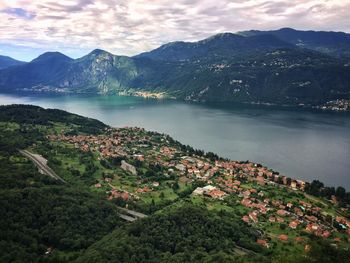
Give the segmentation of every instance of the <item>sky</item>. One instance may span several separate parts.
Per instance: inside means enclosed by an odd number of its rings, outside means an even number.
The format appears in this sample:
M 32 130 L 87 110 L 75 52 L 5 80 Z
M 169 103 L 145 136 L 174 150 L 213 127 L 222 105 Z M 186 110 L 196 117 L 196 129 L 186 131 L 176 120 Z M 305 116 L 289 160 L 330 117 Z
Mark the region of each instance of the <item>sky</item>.
M 97 47 L 119 55 L 133 55 L 156 48 L 161 45 L 173 41 L 196 41 L 221 32 L 234 32 L 253 29 L 264 30 L 288 27 L 304 30 L 318 30 L 350 32 L 350 0 L 0 0 L 0 55 L 7 55 L 20 60 L 29 61 L 46 51 L 59 51 L 74 58 L 81 57 Z

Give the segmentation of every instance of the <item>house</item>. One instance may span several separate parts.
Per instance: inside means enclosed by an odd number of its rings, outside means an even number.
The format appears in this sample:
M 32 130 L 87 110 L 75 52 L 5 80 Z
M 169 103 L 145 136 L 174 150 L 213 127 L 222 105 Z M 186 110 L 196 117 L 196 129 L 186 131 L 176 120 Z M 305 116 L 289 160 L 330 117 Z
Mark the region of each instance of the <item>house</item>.
M 209 192 L 216 189 L 216 187 L 209 185 L 208 185 L 204 187 L 203 188 L 205 192 Z
M 137 174 L 136 168 L 132 165 L 127 163 L 126 161 L 122 160 L 121 163 L 121 168 L 125 171 L 129 172 L 134 175 L 138 175 Z
M 242 218 L 243 221 L 247 223 L 249 223 L 249 221 L 250 221 L 248 216 L 246 215 L 245 214 Z
M 268 222 L 275 223 L 276 222 L 276 218 L 272 216 L 270 216 L 268 220 L 270 221 Z
M 220 190 L 216 189 L 212 190 L 207 194 L 211 197 L 215 199 L 223 199 L 223 197 L 227 195 L 226 193 Z
M 178 164 L 174 167 L 177 169 L 182 172 L 185 172 L 186 170 L 186 166 L 180 163 L 181 164 Z
M 265 178 L 262 176 L 258 176 L 256 179 L 257 183 L 262 186 L 266 185 L 265 184 Z
M 258 238 L 256 242 L 258 242 L 256 243 L 264 247 L 269 248 L 269 242 L 268 244 L 267 240 L 259 239 Z
M 304 251 L 307 252 L 309 252 L 311 248 L 312 247 L 308 244 L 307 243 L 304 247 Z
M 251 207 L 251 205 L 252 201 L 248 198 L 244 198 L 241 200 L 241 204 L 246 207 Z
M 300 237 L 296 237 L 295 240 L 297 243 L 301 243 L 304 242 L 304 238 Z
M 288 236 L 284 234 L 280 234 L 282 235 L 279 235 L 278 239 L 279 237 L 279 240 L 284 241 L 288 241 Z
M 299 224 L 299 221 L 295 220 L 293 222 L 292 220 L 289 224 L 289 227 L 293 229 L 296 229 Z
M 150 192 L 153 190 L 151 189 L 147 186 L 142 187 L 144 188 L 139 188 L 135 191 L 138 193 L 145 193 Z
M 155 187 L 158 187 L 160 185 L 159 182 L 154 182 L 151 184 Z
M 327 238 L 332 234 L 327 230 L 323 232 L 322 236 L 323 238 Z
M 283 223 L 285 220 L 281 217 L 276 217 L 277 222 L 279 223 Z
M 250 219 L 251 220 L 255 223 L 258 223 L 258 216 L 257 218 L 258 213 L 255 211 L 251 212 L 248 214 L 248 215 Z
M 281 210 L 277 210 L 277 214 L 280 216 L 285 216 L 289 214 L 286 210 L 285 210 L 279 209 Z
M 53 249 L 53 247 L 48 247 L 45 253 L 45 255 L 48 255 L 52 253 Z
M 144 161 L 145 159 L 144 160 L 144 155 L 142 154 L 134 154 L 133 157 L 138 160 L 140 161 Z
M 294 206 L 293 205 L 292 203 L 288 202 L 286 206 L 290 209 Z
M 319 226 L 317 224 L 311 223 L 307 225 L 305 230 L 308 232 L 313 232 L 318 230 L 319 228 Z
M 115 198 L 120 198 L 124 200 L 125 201 L 127 201 L 129 198 L 129 193 L 127 192 L 121 191 L 115 190 L 117 189 L 112 189 L 110 193 L 110 197 L 109 195 L 108 200 L 111 200 Z
M 317 222 L 318 218 L 317 220 L 317 217 L 313 216 L 305 215 L 305 219 L 307 219 L 309 221 L 313 222 Z
M 246 198 L 248 198 L 250 196 L 251 192 L 248 190 L 247 190 L 243 192 L 243 196 Z
M 203 195 L 204 191 L 204 189 L 200 187 L 198 187 L 191 193 L 194 195 Z

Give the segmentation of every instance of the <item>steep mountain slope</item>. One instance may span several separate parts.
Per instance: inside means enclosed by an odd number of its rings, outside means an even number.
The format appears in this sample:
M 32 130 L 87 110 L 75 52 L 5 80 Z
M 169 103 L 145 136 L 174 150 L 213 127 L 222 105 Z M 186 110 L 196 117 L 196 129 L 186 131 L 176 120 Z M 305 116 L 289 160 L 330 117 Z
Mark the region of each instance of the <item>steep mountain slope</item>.
M 7 56 L 4 56 L 0 55 L 0 69 L 2 69 L 13 66 L 24 64 L 26 62 L 19 61 Z
M 279 48 L 290 48 L 293 46 L 271 35 L 263 35 L 248 37 L 244 37 L 236 34 L 228 33 L 221 33 L 223 34 L 218 34 L 206 39 L 196 42 L 173 42 L 162 46 L 149 52 L 142 53 L 136 56 L 138 58 L 145 57 L 157 60 L 172 61 L 176 61 L 194 59 L 205 59 L 210 60 L 223 58 L 229 56 L 229 57 L 236 56 L 242 53 L 255 52 L 262 52 Z
M 60 80 L 56 83 L 59 87 L 68 89 L 70 91 L 81 92 L 104 93 L 109 93 L 118 90 L 128 88 L 129 86 L 130 79 L 132 79 L 138 74 L 131 58 L 123 56 L 117 56 L 102 50 L 96 49 L 87 55 L 81 58 L 75 60 L 70 63 L 67 70 L 67 73 L 61 76 Z
M 315 31 L 303 31 L 297 30 L 290 28 L 283 28 L 278 30 L 264 31 L 253 30 L 240 32 L 239 34 L 243 36 L 256 36 L 268 34 L 273 35 L 286 42 L 302 47 L 314 50 L 321 52 L 339 57 L 344 56 L 350 56 L 350 35 L 343 32 L 337 32 Z
M 213 61 L 195 61 L 179 64 L 169 63 L 163 68 L 148 75 L 148 80 L 153 79 L 148 83 L 142 82 L 137 86 L 142 86 L 146 89 L 161 90 L 166 90 L 180 98 L 199 101 L 215 101 L 262 102 L 296 104 L 301 103 L 317 103 L 324 100 L 344 97 L 348 97 L 350 93 L 350 67 L 340 64 L 337 60 L 324 55 L 306 50 L 294 49 L 282 49 L 272 52 L 268 52 L 243 58 L 225 59 Z M 156 73 L 163 69 L 162 76 Z

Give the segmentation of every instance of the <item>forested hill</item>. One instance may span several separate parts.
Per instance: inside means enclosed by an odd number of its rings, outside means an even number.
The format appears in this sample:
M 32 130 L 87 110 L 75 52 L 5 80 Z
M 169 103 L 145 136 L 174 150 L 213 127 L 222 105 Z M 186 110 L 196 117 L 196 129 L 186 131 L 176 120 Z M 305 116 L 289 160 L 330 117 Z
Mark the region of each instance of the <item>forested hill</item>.
M 4 56 L 0 55 L 0 69 L 3 69 L 8 67 L 20 65 L 25 64 L 25 62 L 19 61 L 7 56 Z
M 58 52 L 48 52 L 28 63 L 0 70 L 0 92 L 13 93 L 54 93 L 137 94 L 141 91 L 160 94 L 164 96 L 193 101 L 228 101 L 252 103 L 260 102 L 282 104 L 308 104 L 319 105 L 330 100 L 350 98 L 350 80 L 349 33 L 299 31 L 290 29 L 282 29 L 275 31 L 251 31 L 236 33 L 222 33 L 197 42 L 173 42 L 133 57 L 118 56 L 102 50 L 95 50 L 80 59 L 72 59 Z

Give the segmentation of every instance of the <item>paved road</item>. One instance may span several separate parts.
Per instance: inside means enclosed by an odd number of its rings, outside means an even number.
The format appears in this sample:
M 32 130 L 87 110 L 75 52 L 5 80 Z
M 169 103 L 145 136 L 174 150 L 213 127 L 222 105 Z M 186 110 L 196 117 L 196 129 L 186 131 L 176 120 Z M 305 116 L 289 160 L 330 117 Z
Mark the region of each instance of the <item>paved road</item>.
M 61 182 L 66 183 L 66 181 L 65 181 L 54 172 L 47 164 L 47 160 L 41 156 L 36 154 L 34 154 L 26 150 L 19 150 L 20 153 L 29 159 L 38 167 L 39 171 Z
M 36 154 L 34 154 L 26 150 L 19 150 L 20 153 L 29 159 L 38 167 L 39 171 L 55 179 L 64 183 L 66 183 L 63 179 L 56 174 L 47 164 L 47 160 L 40 155 Z M 118 206 L 117 208 L 124 213 L 119 213 L 119 217 L 127 221 L 131 222 L 137 220 L 138 218 L 142 218 L 147 217 L 147 215 L 131 210 L 124 208 Z
M 132 222 L 136 220 L 137 220 L 137 218 L 122 214 L 119 214 L 119 217 L 127 221 Z
M 132 216 L 137 219 L 138 218 L 143 218 L 147 217 L 147 215 L 131 210 L 121 207 L 117 206 L 118 209 Z

